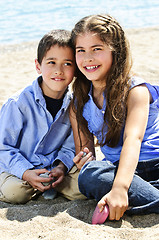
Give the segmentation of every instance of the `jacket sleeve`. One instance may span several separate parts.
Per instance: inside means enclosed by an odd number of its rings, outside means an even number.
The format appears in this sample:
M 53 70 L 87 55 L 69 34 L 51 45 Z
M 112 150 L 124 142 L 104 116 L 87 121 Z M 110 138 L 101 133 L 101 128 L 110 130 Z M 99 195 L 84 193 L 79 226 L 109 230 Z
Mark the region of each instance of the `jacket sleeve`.
M 14 100 L 11 99 L 2 107 L 0 115 L 0 173 L 5 172 L 7 172 L 16 176 L 21 179 L 23 174 L 27 169 L 30 169 L 34 167 L 22 154 L 19 150 L 20 142 L 22 135 L 22 130 L 24 122 L 24 118 L 23 115 Z
M 59 160 L 63 162 L 66 167 L 67 167 L 68 171 L 68 173 L 71 168 L 72 168 L 74 164 L 73 159 L 75 155 L 75 148 L 73 134 L 72 128 L 70 126 L 70 130 L 69 133 L 65 139 L 61 147 L 55 160 L 54 161 L 53 166 L 57 165 L 56 164 L 56 160 L 57 161 Z

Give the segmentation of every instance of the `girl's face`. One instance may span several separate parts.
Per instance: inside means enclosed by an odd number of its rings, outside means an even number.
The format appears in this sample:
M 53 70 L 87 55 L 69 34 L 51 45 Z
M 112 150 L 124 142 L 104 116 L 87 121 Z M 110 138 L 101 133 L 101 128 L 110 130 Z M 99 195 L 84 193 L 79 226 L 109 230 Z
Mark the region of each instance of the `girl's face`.
M 110 49 L 106 44 L 102 42 L 96 33 L 90 32 L 89 33 L 85 33 L 81 35 L 79 35 L 76 39 L 76 59 L 77 65 L 81 72 L 85 75 L 88 80 L 92 81 L 93 85 L 104 87 L 105 86 L 107 74 L 112 64 L 112 53 Z

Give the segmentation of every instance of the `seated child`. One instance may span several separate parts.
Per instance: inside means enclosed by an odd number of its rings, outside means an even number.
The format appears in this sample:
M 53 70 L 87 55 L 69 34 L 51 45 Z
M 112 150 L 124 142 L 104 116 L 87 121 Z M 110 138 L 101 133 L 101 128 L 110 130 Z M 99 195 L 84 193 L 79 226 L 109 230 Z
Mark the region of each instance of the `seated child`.
M 75 151 L 73 136 L 69 118 L 69 106 L 71 99 L 71 93 L 68 88 L 68 86 L 74 78 L 75 66 L 74 52 L 71 44 L 69 31 L 61 30 L 54 30 L 44 36 L 39 43 L 37 54 L 37 58 L 35 61 L 36 69 L 40 76 L 29 86 L 19 93 L 9 99 L 2 107 L 0 115 L 0 182 L 0 200 L 5 202 L 14 203 L 25 203 L 30 200 L 34 196 L 42 192 L 46 193 L 53 189 L 57 190 L 70 200 L 85 197 L 79 193 L 77 182 L 78 175 L 78 171 L 73 162 Z M 49 197 L 52 198 L 57 194 L 55 190 Z M 48 174 L 46 178 L 44 174 Z M 47 194 L 43 197 L 47 197 Z
M 77 66 L 80 71 L 80 75 L 76 74 L 77 76 L 73 86 L 74 94 L 74 99 L 70 115 L 74 136 L 77 156 L 73 159 L 78 168 L 81 169 L 78 181 L 80 191 L 88 198 L 94 198 L 98 203 L 98 207 L 102 213 L 105 207 L 109 207 L 109 220 L 119 220 L 125 212 L 129 214 L 140 214 L 159 213 L 159 86 L 154 86 L 146 82 L 142 79 L 134 75 L 131 70 L 131 56 L 128 42 L 123 29 L 115 18 L 109 15 L 103 14 L 97 14 L 84 17 L 77 22 L 72 32 L 72 37 L 76 50 L 76 58 Z M 92 153 L 92 151 L 86 142 L 92 141 L 92 134 L 97 139 L 104 157 L 103 161 L 89 161 L 89 151 L 87 150 L 86 155 L 81 159 L 83 152 L 83 147 L 87 146 Z

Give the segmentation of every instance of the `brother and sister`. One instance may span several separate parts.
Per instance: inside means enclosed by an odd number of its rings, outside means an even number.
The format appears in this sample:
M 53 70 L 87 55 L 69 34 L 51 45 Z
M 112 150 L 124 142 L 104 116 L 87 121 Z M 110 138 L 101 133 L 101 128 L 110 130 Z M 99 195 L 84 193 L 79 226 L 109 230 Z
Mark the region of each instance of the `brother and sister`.
M 108 15 L 91 15 L 80 20 L 71 32 L 63 30 L 54 30 L 44 36 L 39 43 L 35 64 L 39 77 L 29 86 L 19 93 L 12 97 L 3 105 L 0 115 L 0 200 L 12 203 L 24 203 L 43 192 L 44 198 L 55 198 L 57 191 L 70 200 L 77 199 L 93 198 L 97 200 L 101 212 L 105 205 L 109 205 L 109 220 L 119 220 L 126 210 L 129 214 L 153 213 L 159 213 L 159 100 L 158 96 L 159 90 L 157 86 L 153 86 L 131 73 L 131 58 L 128 41 L 122 28 L 114 18 Z M 95 161 L 94 136 L 97 140 L 105 157 L 102 161 Z M 70 89 L 70 84 L 73 79 L 73 97 Z

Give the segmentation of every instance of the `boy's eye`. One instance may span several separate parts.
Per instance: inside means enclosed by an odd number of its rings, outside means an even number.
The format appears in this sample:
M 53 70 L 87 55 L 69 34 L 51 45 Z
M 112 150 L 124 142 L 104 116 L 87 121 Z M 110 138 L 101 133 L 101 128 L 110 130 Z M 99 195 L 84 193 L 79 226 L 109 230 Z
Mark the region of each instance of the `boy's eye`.
M 55 62 L 53 61 L 49 61 L 48 64 L 55 64 Z
M 72 63 L 68 62 L 64 63 L 64 66 L 72 66 Z

